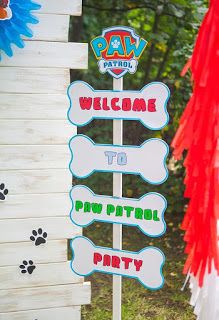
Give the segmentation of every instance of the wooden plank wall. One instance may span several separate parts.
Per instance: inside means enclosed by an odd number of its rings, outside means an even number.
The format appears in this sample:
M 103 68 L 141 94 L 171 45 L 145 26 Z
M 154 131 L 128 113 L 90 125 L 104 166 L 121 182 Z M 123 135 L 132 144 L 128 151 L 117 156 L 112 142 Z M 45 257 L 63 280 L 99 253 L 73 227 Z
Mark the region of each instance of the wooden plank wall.
M 33 39 L 25 39 L 25 49 L 14 48 L 14 58 L 9 58 L 3 53 L 0 68 L 0 192 L 4 193 L 3 185 L 9 191 L 5 201 L 0 201 L 0 320 L 61 320 L 80 320 L 80 305 L 90 303 L 90 283 L 84 283 L 83 278 L 73 274 L 67 256 L 67 240 L 81 234 L 81 229 L 73 225 L 69 217 L 71 203 L 68 194 L 71 187 L 71 176 L 68 166 L 70 159 L 70 153 L 68 149 L 68 142 L 71 136 L 76 133 L 76 128 L 68 123 L 67 116 L 68 102 L 66 90 L 70 80 L 70 74 L 69 69 L 87 69 L 88 45 L 83 43 L 68 43 L 68 36 L 70 15 L 81 15 L 82 5 L 82 0 L 38 0 L 42 7 L 36 14 L 40 22 L 36 25 L 30 25 L 34 33 Z

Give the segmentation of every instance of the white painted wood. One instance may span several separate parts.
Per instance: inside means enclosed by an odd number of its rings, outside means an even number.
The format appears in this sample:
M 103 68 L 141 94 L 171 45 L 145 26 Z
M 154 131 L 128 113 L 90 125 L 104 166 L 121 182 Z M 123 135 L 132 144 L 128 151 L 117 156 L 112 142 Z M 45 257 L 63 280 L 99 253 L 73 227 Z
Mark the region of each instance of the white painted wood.
M 4 243 L 0 243 L 0 266 L 15 266 L 20 265 L 21 261 L 28 259 L 32 260 L 36 263 L 46 263 L 63 262 L 67 262 L 67 240 L 50 240 L 45 244 L 47 245 L 43 244 L 39 246 L 35 246 L 32 241 L 26 242 Z
M 69 193 L 48 193 L 46 194 L 30 194 L 8 195 L 7 200 L 8 201 L 0 202 L 0 219 L 12 219 L 27 218 L 42 217 L 69 216 L 71 208 L 71 203 Z
M 40 20 L 39 24 L 32 26 L 34 33 L 33 39 L 25 39 L 26 45 L 23 51 L 15 47 L 15 60 L 4 57 L 0 72 L 0 117 L 1 121 L 0 126 L 0 182 L 4 182 L 10 193 L 5 202 L 0 202 L 0 320 L 52 320 L 69 319 L 80 320 L 80 307 L 72 306 L 90 303 L 90 284 L 72 284 L 79 281 L 79 277 L 72 272 L 67 261 L 67 238 L 72 238 L 81 234 L 81 229 L 72 224 L 69 218 L 71 204 L 68 193 L 71 187 L 71 175 L 67 167 L 70 157 L 67 145 L 69 138 L 76 133 L 76 129 L 67 122 L 66 115 L 69 103 L 66 93 L 70 78 L 69 68 L 83 69 L 87 67 L 87 44 L 67 43 L 68 39 L 69 14 L 81 15 L 82 0 L 39 0 L 43 8 L 35 13 Z M 40 228 L 48 233 L 47 242 L 37 246 L 29 239 L 33 230 Z M 37 267 L 31 275 L 21 274 L 19 267 L 23 260 L 33 260 Z
M 70 81 L 70 75 L 68 69 L 58 68 L 21 68 L 1 67 L 0 78 L 1 87 L 0 92 L 3 93 L 47 93 L 45 94 L 53 93 L 60 94 L 65 94 Z
M 54 144 L 68 144 L 69 139 L 76 133 L 76 128 L 69 123 L 66 118 L 66 120 L 9 120 L 0 120 L 0 144 L 13 144 L 11 145 L 20 144 L 47 144 L 45 145 Z
M 20 170 L 0 171 L 0 181 L 4 183 L 9 192 L 10 195 L 19 194 L 29 194 L 40 193 L 38 194 L 47 193 L 58 193 L 69 192 L 72 183 L 71 181 L 72 179 L 68 169 L 43 169 L 39 170 Z M 0 205 L 3 203 L 1 201 Z
M 70 262 L 55 263 L 41 264 L 37 264 L 34 259 L 33 261 L 35 268 L 31 274 L 26 273 L 26 274 L 21 273 L 21 269 L 19 267 L 20 264 L 22 264 L 22 259 L 17 266 L 0 267 L 0 290 L 5 289 L 21 288 L 45 286 L 67 284 L 71 284 L 76 283 L 83 282 L 83 278 L 75 274 L 71 269 Z M 29 257 L 27 257 L 28 262 Z
M 30 25 L 33 32 L 33 36 L 32 38 L 28 38 L 24 37 L 22 38 L 24 39 L 32 41 L 33 40 L 50 41 L 67 42 L 68 40 L 69 26 L 69 22 L 70 18 L 69 15 L 49 14 L 40 14 L 36 12 L 36 13 L 33 14 L 39 19 L 39 23 L 34 25 Z
M 27 146 L 19 145 L 0 145 L 0 170 L 10 170 L 19 169 L 23 170 L 32 169 L 41 169 L 54 168 L 63 169 L 68 168 L 68 164 L 70 159 L 69 149 L 67 145 L 31 145 Z M 0 216 L 1 219 L 1 213 Z
M 0 312 L 9 312 L 36 309 L 50 308 L 86 304 L 90 303 L 90 283 L 86 283 L 82 284 L 73 284 L 54 286 L 47 286 L 30 288 L 14 289 L 0 290 Z
M 47 240 L 70 239 L 76 236 L 81 234 L 81 228 L 75 225 L 71 222 L 69 217 L 48 217 L 44 218 L 40 218 L 18 219 L 8 219 L 0 220 L 0 243 L 30 241 L 30 237 L 33 230 L 37 230 L 40 228 L 47 233 Z M 34 242 L 32 242 L 34 250 Z M 46 245 L 45 243 L 41 246 Z
M 2 59 L 0 62 L 0 66 L 8 67 L 12 67 L 45 68 L 58 68 L 81 69 L 87 69 L 88 65 L 88 44 L 84 43 L 64 43 L 58 42 L 36 41 L 25 41 L 25 46 L 21 51 L 20 48 L 14 48 L 14 55 L 12 59 L 4 54 L 2 54 Z
M 23 119 L 21 120 L 30 119 L 40 119 L 53 120 L 62 119 L 67 121 L 67 111 L 69 107 L 69 100 L 66 94 L 8 94 L 0 94 L 0 119 Z
M 67 320 L 80 320 L 81 318 L 80 311 L 80 307 L 74 306 L 76 307 L 64 307 L 56 308 L 44 309 L 32 310 L 16 312 L 2 313 L 0 313 L 0 320 L 36 320 L 34 319 L 41 320 L 62 320 L 60 319 Z
M 38 3 L 42 5 L 41 9 L 38 11 L 41 13 L 47 13 L 64 14 L 76 16 L 80 16 L 82 12 L 82 0 L 64 0 L 60 1 L 54 0 L 38 0 Z

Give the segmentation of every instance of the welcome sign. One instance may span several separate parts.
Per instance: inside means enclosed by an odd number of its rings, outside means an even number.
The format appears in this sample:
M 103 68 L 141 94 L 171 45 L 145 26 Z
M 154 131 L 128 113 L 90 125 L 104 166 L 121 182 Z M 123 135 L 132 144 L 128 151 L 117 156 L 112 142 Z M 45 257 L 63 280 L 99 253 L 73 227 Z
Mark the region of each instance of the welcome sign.
M 153 82 L 146 85 L 140 90 L 115 90 L 115 88 L 122 88 L 122 77 L 127 73 L 134 74 L 137 69 L 139 59 L 146 47 L 147 41 L 140 37 L 130 27 L 117 26 L 102 30 L 102 34 L 91 41 L 91 46 L 97 59 L 100 72 L 109 74 L 114 77 L 114 90 L 96 90 L 87 83 L 82 81 L 75 81 L 68 87 L 68 95 L 70 102 L 68 117 L 71 123 L 78 126 L 85 126 L 94 119 L 137 120 L 150 130 L 160 130 L 168 124 L 169 116 L 166 108 L 170 95 L 168 87 L 160 82 Z M 70 170 L 76 178 L 85 178 L 96 172 L 108 172 L 140 175 L 146 182 L 154 185 L 164 183 L 168 176 L 166 161 L 169 150 L 168 146 L 163 140 L 155 138 L 149 139 L 139 146 L 121 145 L 122 127 L 120 121 L 115 121 L 113 144 L 97 144 L 88 137 L 80 134 L 72 137 L 69 143 L 71 153 Z M 164 215 L 167 205 L 167 201 L 161 194 L 154 192 L 149 192 L 138 199 L 122 197 L 122 181 L 114 179 L 113 190 L 114 196 L 97 195 L 85 185 L 78 185 L 72 188 L 70 195 L 72 206 L 70 217 L 73 223 L 84 228 L 96 221 L 138 227 L 147 237 L 158 237 L 164 234 L 166 230 Z M 83 276 L 87 276 L 95 272 L 124 276 L 137 279 L 147 288 L 153 290 L 159 289 L 163 286 L 164 280 L 162 269 L 165 259 L 164 255 L 158 248 L 150 246 L 137 252 L 133 252 L 122 250 L 121 243 L 121 229 L 114 228 L 113 233 L 114 249 L 96 246 L 88 239 L 84 237 L 76 237 L 71 241 L 72 257 L 71 267 L 74 273 Z M 121 301 L 116 301 L 115 297 L 119 296 L 120 286 L 117 278 L 113 278 L 115 285 L 113 304 L 114 313 L 113 320 L 121 319 Z
M 164 127 L 168 123 L 169 117 L 166 108 L 167 103 L 170 95 L 168 87 L 162 83 L 158 82 L 153 82 L 145 86 L 139 91 L 126 91 L 94 90 L 88 83 L 81 81 L 76 81 L 71 84 L 68 90 L 68 94 L 70 101 L 70 107 L 68 113 L 69 120 L 75 125 L 79 126 L 83 126 L 89 123 L 93 119 L 116 119 L 137 120 L 141 121 L 143 125 L 152 130 L 158 130 Z

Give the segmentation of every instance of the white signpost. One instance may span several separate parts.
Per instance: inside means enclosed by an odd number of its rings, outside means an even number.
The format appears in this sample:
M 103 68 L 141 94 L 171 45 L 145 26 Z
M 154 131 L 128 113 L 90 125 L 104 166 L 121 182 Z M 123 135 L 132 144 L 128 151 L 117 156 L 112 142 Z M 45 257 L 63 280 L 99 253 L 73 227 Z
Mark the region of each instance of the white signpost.
M 79 178 L 86 178 L 96 171 L 109 172 L 116 172 L 130 174 L 138 174 L 146 181 L 152 184 L 159 184 L 164 182 L 168 176 L 168 171 L 165 164 L 169 149 L 167 144 L 163 140 L 157 139 L 150 139 L 145 141 L 140 147 L 134 146 L 107 145 L 95 144 L 89 137 L 82 135 L 76 135 L 71 139 L 69 144 L 72 155 L 72 158 L 70 164 L 70 169 L 73 175 Z
M 123 250 L 110 249 L 108 248 L 95 246 L 88 238 L 80 236 L 72 239 L 71 245 L 74 255 L 71 266 L 74 272 L 79 275 L 84 276 L 91 275 L 94 271 L 116 275 L 124 276 L 137 279 L 147 288 L 153 290 L 159 289 L 163 286 L 164 280 L 162 273 L 162 269 L 165 259 L 164 255 L 159 249 L 151 246 L 145 248 L 138 252 L 131 252 Z
M 85 227 L 95 221 L 113 223 L 113 249 L 95 246 L 90 240 L 84 237 L 77 237 L 72 240 L 71 245 L 73 254 L 72 265 L 72 270 L 79 275 L 85 276 L 95 272 L 109 273 L 113 275 L 113 320 L 121 320 L 121 276 L 136 278 L 148 289 L 157 290 L 163 286 L 164 280 L 162 273 L 162 269 L 165 259 L 163 253 L 155 247 L 147 247 L 138 252 L 131 252 L 122 250 L 122 225 L 136 226 L 149 237 L 160 237 L 166 230 L 164 215 L 167 206 L 165 198 L 160 194 L 152 192 L 144 195 L 139 199 L 122 198 L 122 173 L 139 175 L 150 184 L 162 184 L 168 177 L 166 162 L 169 149 L 166 143 L 160 139 L 148 139 L 140 146 L 131 146 L 123 145 L 123 120 L 138 120 L 146 127 L 152 130 L 159 130 L 167 125 L 169 118 L 166 107 L 170 94 L 167 86 L 159 82 L 153 82 L 145 86 L 139 91 L 123 91 L 123 77 L 127 72 L 132 74 L 137 70 L 138 61 L 148 42 L 140 37 L 129 27 L 118 26 L 109 28 L 103 30 L 102 34 L 91 41 L 91 45 L 97 59 L 100 72 L 109 74 L 113 76 L 113 90 L 94 90 L 88 83 L 81 81 L 75 81 L 69 86 L 68 95 L 70 102 L 68 117 L 70 122 L 78 126 L 84 126 L 94 119 L 113 119 L 113 145 L 95 144 L 88 136 L 78 135 L 71 138 L 69 145 L 72 157 L 69 167 L 73 175 L 79 178 L 87 177 L 96 171 L 103 172 L 113 172 L 113 196 L 105 196 L 95 195 L 87 186 L 79 185 L 71 189 L 70 195 L 72 202 L 71 218 L 74 224 Z
M 113 301 L 112 320 L 121 320 L 122 312 L 122 277 L 117 275 L 113 275 Z M 113 120 L 113 143 L 116 145 L 123 145 L 123 120 Z M 122 250 L 122 224 L 113 224 L 113 248 L 118 250 Z M 113 173 L 113 196 L 118 197 L 122 197 L 122 173 Z M 122 77 L 119 79 L 113 78 L 113 89 L 119 91 L 123 91 L 123 79 Z
M 166 226 L 164 218 L 164 213 L 167 206 L 166 199 L 160 194 L 153 192 L 146 194 L 139 199 L 96 195 L 87 187 L 82 185 L 78 185 L 73 187 L 70 194 L 72 202 L 71 218 L 74 224 L 85 227 L 96 221 L 121 224 L 132 226 L 137 226 L 144 233 L 148 236 L 155 237 L 161 236 L 166 230 Z

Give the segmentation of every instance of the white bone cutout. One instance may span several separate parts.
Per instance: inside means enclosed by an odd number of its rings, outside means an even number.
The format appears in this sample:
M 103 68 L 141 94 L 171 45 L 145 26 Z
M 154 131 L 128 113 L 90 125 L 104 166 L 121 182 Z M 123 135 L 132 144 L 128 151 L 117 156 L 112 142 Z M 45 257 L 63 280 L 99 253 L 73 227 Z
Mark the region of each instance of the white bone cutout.
M 157 247 L 147 247 L 138 252 L 132 252 L 123 250 L 119 250 L 96 246 L 86 237 L 78 236 L 71 241 L 71 246 L 73 254 L 73 258 L 71 264 L 72 270 L 77 274 L 83 276 L 87 276 L 95 272 L 99 272 L 119 275 L 137 279 L 147 288 L 154 290 L 160 289 L 164 285 L 164 280 L 162 272 L 162 268 L 165 261 L 164 255 Z M 118 266 L 113 265 L 113 260 L 119 262 Z M 103 257 L 97 261 L 96 256 Z M 125 265 L 125 260 L 128 261 Z
M 87 187 L 82 185 L 78 185 L 73 187 L 70 194 L 72 202 L 71 218 L 74 223 L 82 227 L 89 226 L 92 222 L 97 221 L 111 223 L 117 223 L 132 226 L 137 226 L 147 235 L 153 237 L 158 237 L 165 233 L 166 225 L 164 218 L 164 213 L 167 206 L 166 199 L 160 194 L 153 192 L 146 194 L 139 199 L 129 198 L 121 198 L 117 197 L 96 195 Z
M 74 124 L 78 126 L 83 126 L 85 125 L 94 119 L 115 119 L 134 120 L 138 120 L 142 122 L 142 124 L 152 130 L 159 130 L 166 126 L 169 120 L 169 116 L 166 109 L 166 106 L 170 96 L 169 89 L 166 85 L 160 82 L 152 82 L 145 86 L 139 91 L 135 91 L 95 90 L 88 84 L 82 81 L 75 81 L 68 87 L 68 96 L 70 100 L 70 107 L 68 111 L 68 119 Z M 147 109 L 143 111 L 126 110 L 122 109 L 122 102 L 124 98 L 130 99 L 132 106 L 135 99 L 143 99 L 146 103 L 151 99 L 155 99 L 156 111 L 150 113 Z M 92 98 L 92 102 L 96 98 L 100 98 L 102 104 L 103 99 L 107 99 L 107 108 L 105 105 L 105 109 L 102 107 L 96 109 L 92 106 L 88 109 L 82 109 L 80 102 L 82 98 Z M 117 99 L 116 105 L 120 106 L 120 110 L 113 110 L 111 104 L 112 99 Z
M 152 184 L 161 184 L 168 178 L 168 171 L 166 165 L 166 159 L 169 149 L 167 144 L 162 139 L 152 139 L 146 140 L 140 147 L 132 146 L 127 146 L 96 144 L 89 138 L 83 135 L 75 135 L 70 141 L 69 146 L 72 154 L 72 158 L 70 164 L 70 169 L 73 175 L 79 178 L 86 178 L 96 171 L 103 172 L 120 172 L 130 174 L 136 174 L 141 176 L 146 181 Z

